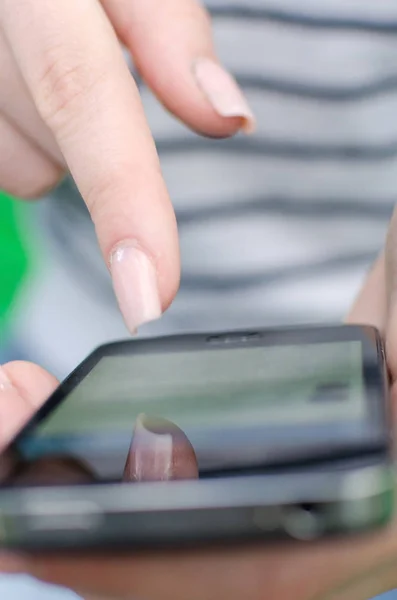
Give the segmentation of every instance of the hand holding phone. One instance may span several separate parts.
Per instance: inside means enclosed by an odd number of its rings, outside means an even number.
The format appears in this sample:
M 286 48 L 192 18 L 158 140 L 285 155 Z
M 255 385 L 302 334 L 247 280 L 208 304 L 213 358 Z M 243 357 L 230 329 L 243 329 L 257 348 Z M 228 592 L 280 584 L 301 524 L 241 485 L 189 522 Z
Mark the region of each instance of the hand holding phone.
M 253 539 L 317 539 L 328 535 L 367 531 L 389 522 L 393 500 L 388 385 L 382 342 L 376 330 L 368 327 L 339 326 L 190 335 L 116 343 L 99 348 L 71 374 L 15 438 L 4 457 L 11 470 L 0 482 L 0 541 L 4 547 L 48 549 L 83 548 L 154 548 Z M 126 479 L 137 485 L 125 485 Z
M 85 553 L 85 559 L 75 552 L 58 556 L 39 555 L 24 563 L 24 568 L 29 568 L 37 575 L 83 590 L 114 596 L 129 597 L 132 593 L 139 597 L 164 598 L 204 598 L 218 589 L 222 596 L 234 599 L 245 597 L 257 600 L 268 597 L 306 599 L 315 597 L 326 598 L 325 592 L 339 588 L 351 590 L 352 576 L 360 568 L 366 598 L 386 589 L 395 569 L 387 569 L 388 564 L 396 549 L 395 527 L 386 529 L 357 539 L 350 537 L 329 542 L 299 543 L 261 546 L 246 544 L 231 547 L 189 551 L 174 551 L 128 554 L 108 551 L 102 554 L 98 548 L 91 557 Z M 373 576 L 373 567 L 382 574 Z

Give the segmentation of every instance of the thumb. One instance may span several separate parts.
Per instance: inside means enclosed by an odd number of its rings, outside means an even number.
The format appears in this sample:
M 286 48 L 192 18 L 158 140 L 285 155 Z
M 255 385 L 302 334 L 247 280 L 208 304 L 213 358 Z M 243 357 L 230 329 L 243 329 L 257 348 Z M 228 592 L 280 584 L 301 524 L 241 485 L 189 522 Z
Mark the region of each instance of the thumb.
M 254 130 L 254 118 L 247 102 L 234 79 L 220 65 L 216 57 L 212 37 L 210 18 L 204 8 L 195 0 L 103 0 L 104 7 L 119 36 L 131 52 L 135 63 L 146 82 L 167 109 L 176 115 L 192 128 L 202 133 L 218 137 L 230 136 L 241 128 L 248 132 Z
M 196 479 L 198 475 L 198 466 L 196 457 L 193 447 L 184 432 L 174 424 L 164 419 L 158 418 L 150 418 L 145 415 L 140 415 L 136 422 L 133 437 L 124 472 L 123 480 L 131 482 L 138 481 L 164 481 L 186 479 Z
M 36 365 L 25 362 L 13 362 L 0 366 L 0 451 L 5 448 L 22 427 L 29 420 L 44 401 L 54 390 L 57 385 L 57 380 L 51 375 Z M 0 474 L 2 465 L 0 463 Z
M 371 325 L 377 328 L 382 335 L 385 342 L 388 368 L 392 379 L 391 395 L 394 419 L 397 415 L 397 363 L 397 307 L 393 291 L 395 284 L 393 272 L 394 259 L 390 255 L 392 239 L 389 241 L 384 252 L 378 258 L 368 276 L 351 310 L 346 319 L 346 323 L 365 325 Z
M 349 313 L 346 318 L 346 323 L 357 324 L 371 325 L 375 327 L 383 334 L 385 333 L 387 314 L 386 284 L 385 257 L 383 251 L 371 269 Z
M 392 376 L 393 382 L 397 380 L 397 253 L 397 210 L 395 210 L 390 223 L 387 237 L 385 255 L 385 282 L 387 312 L 386 335 L 386 351 L 388 359 L 388 365 Z

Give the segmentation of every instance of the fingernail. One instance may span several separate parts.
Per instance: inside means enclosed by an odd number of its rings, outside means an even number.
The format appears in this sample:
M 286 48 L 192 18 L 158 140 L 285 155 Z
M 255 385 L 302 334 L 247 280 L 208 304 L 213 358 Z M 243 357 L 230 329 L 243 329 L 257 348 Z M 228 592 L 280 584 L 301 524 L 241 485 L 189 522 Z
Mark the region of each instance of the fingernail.
M 145 421 L 145 416 L 141 415 L 137 419 L 134 430 L 132 443 L 129 452 L 124 473 L 124 480 L 131 481 L 158 481 L 167 480 L 171 479 L 173 446 L 172 435 L 167 432 L 165 428 L 162 432 L 154 432 L 147 428 Z
M 0 392 L 13 386 L 4 368 L 0 365 Z
M 114 289 L 122 313 L 127 326 L 131 333 L 135 333 L 138 327 L 161 316 L 162 311 L 157 282 L 157 276 L 154 266 L 145 253 L 132 244 L 119 246 L 112 255 L 110 263 Z
M 197 460 L 192 446 L 184 433 L 174 424 L 162 418 L 149 418 L 145 415 L 140 415 L 136 422 L 133 437 L 125 467 L 123 481 L 164 481 L 176 479 L 186 479 L 197 478 L 198 474 Z
M 242 119 L 242 129 L 247 133 L 252 133 L 255 129 L 255 118 L 243 93 L 234 78 L 217 63 L 207 58 L 196 60 L 193 66 L 193 73 L 198 85 L 216 112 L 223 117 L 236 117 Z

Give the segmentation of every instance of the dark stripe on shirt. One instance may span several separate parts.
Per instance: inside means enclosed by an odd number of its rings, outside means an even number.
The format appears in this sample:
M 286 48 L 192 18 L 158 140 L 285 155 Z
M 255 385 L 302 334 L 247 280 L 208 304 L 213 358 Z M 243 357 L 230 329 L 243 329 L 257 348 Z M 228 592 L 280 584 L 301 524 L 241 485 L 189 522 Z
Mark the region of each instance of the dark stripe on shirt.
M 190 291 L 206 293 L 211 292 L 217 293 L 246 290 L 250 288 L 270 286 L 276 284 L 288 283 L 301 280 L 303 278 L 316 277 L 338 271 L 367 265 L 375 260 L 380 249 L 376 248 L 371 252 L 346 253 L 339 256 L 306 263 L 302 265 L 294 265 L 252 273 L 246 275 L 226 276 L 203 274 L 191 274 L 182 272 L 183 287 L 186 291 Z M 55 211 L 49 210 L 47 224 L 50 229 L 65 262 L 70 268 L 72 273 L 80 273 L 82 282 L 98 295 L 98 289 L 102 290 L 101 295 L 105 301 L 114 303 L 114 296 L 109 279 L 104 278 L 102 267 L 97 269 L 93 263 L 83 256 L 77 244 L 71 244 L 68 233 L 70 225 L 64 220 L 59 218 L 59 214 Z
M 375 162 L 395 159 L 397 155 L 397 139 L 381 144 L 334 144 L 304 143 L 291 140 L 261 139 L 248 139 L 240 138 L 224 140 L 196 139 L 197 138 L 182 139 L 172 138 L 174 139 L 157 140 L 156 145 L 159 153 L 165 155 L 193 153 L 220 154 L 224 156 L 228 154 L 241 155 L 246 158 L 250 155 L 298 161 L 350 161 Z
M 290 284 L 308 277 L 316 278 L 325 274 L 329 276 L 334 271 L 348 270 L 352 268 L 364 267 L 373 262 L 379 253 L 379 248 L 371 252 L 362 252 L 355 254 L 351 253 L 300 265 L 294 265 L 245 275 L 227 276 L 200 274 L 182 274 L 183 289 L 193 292 L 229 292 L 246 290 L 250 288 L 259 288 L 285 283 Z
M 339 17 L 331 15 L 324 16 L 312 15 L 303 13 L 263 7 L 258 7 L 242 5 L 236 6 L 232 5 L 218 6 L 212 6 L 209 3 L 209 10 L 213 18 L 226 18 L 240 20 L 265 21 L 297 27 L 304 28 L 329 30 L 344 31 L 352 31 L 368 33 L 384 34 L 393 35 L 397 34 L 397 19 L 379 20 L 367 19 L 343 16 Z
M 347 198 L 320 198 L 313 200 L 281 196 L 269 196 L 263 195 L 256 198 L 234 198 L 232 192 L 228 198 L 221 201 L 218 196 L 213 206 L 203 206 L 204 201 L 197 198 L 195 207 L 177 210 L 177 218 L 179 226 L 185 226 L 206 221 L 225 220 L 244 217 L 259 216 L 267 214 L 296 217 L 303 217 L 310 220 L 320 218 L 363 219 L 379 220 L 383 221 L 391 217 L 396 203 L 396 199 L 379 199 L 367 200 Z
M 301 99 L 332 102 L 342 102 L 361 101 L 373 98 L 379 96 L 397 92 L 397 74 L 390 75 L 371 81 L 351 86 L 328 85 L 296 81 L 289 79 L 285 79 L 264 75 L 246 75 L 235 73 L 236 78 L 242 87 L 248 90 L 260 91 L 287 96 L 293 96 Z

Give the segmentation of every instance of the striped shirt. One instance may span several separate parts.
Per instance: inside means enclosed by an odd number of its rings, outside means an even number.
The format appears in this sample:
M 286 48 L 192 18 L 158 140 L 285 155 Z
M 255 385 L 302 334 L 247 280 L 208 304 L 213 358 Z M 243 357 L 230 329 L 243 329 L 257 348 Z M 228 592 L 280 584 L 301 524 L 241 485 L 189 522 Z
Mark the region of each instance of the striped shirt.
M 382 245 L 395 200 L 397 185 L 397 3 L 391 0 L 209 0 L 219 58 L 232 71 L 243 88 L 257 118 L 257 132 L 251 139 L 240 135 L 228 140 L 209 140 L 194 134 L 167 113 L 137 77 L 145 109 L 159 151 L 164 176 L 177 214 L 182 256 L 182 285 L 175 302 L 162 319 L 141 329 L 143 335 L 312 322 L 332 322 L 342 319 Z M 114 297 L 108 272 L 102 261 L 87 210 L 70 180 L 36 208 L 41 268 L 29 283 L 27 301 L 23 297 L 16 326 L 17 336 L 34 358 L 62 377 L 97 344 L 127 335 Z

